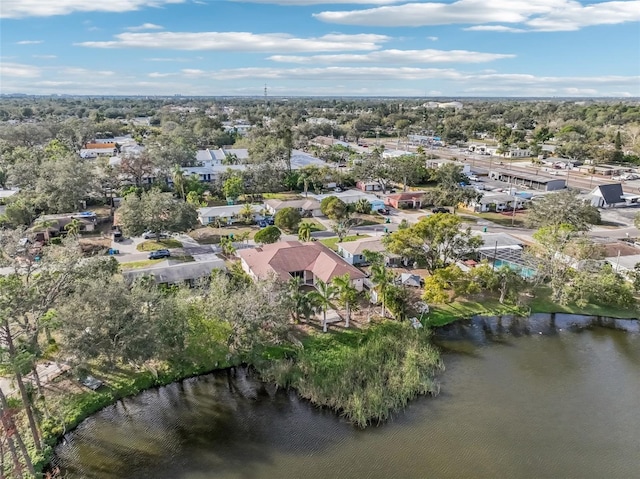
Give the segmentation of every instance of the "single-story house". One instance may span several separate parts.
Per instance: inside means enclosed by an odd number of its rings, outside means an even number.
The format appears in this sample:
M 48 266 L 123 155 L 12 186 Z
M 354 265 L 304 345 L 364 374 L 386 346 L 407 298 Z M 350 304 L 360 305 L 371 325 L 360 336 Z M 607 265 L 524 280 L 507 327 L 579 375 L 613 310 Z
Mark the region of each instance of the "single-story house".
M 375 191 L 380 191 L 382 190 L 382 186 L 378 182 L 372 181 L 358 181 L 356 184 L 356 188 L 364 192 Z
M 594 206 L 603 208 L 619 206 L 626 204 L 624 197 L 624 193 L 620 182 L 615 184 L 611 184 L 599 185 L 590 192 L 589 197 L 592 205 Z
M 89 211 L 85 212 L 81 212 L 61 214 L 43 215 L 36 219 L 30 229 L 36 234 L 35 241 L 45 241 L 52 237 L 67 233 L 65 227 L 74 220 L 78 220 L 80 224 L 80 231 L 85 231 L 90 232 L 95 230 L 97 223 L 97 217 L 95 213 Z
M 176 262 L 171 260 L 146 268 L 142 268 L 123 271 L 123 275 L 128 282 L 133 282 L 136 278 L 145 277 L 152 277 L 156 284 L 177 285 L 187 283 L 192 284 L 198 280 L 204 278 L 208 278 L 214 270 L 219 270 L 226 271 L 225 261 L 220 258 L 206 261 L 184 262 Z
M 379 237 L 369 237 L 358 240 L 340 243 L 338 243 L 338 254 L 348 263 L 352 265 L 356 265 L 364 263 L 366 260 L 364 255 L 364 251 L 368 251 L 382 253 L 385 257 L 385 263 L 388 265 L 399 265 L 401 258 L 397 255 L 387 252 L 385 247 Z
M 398 209 L 419 209 L 422 205 L 422 199 L 425 193 L 422 191 L 413 191 L 409 192 L 404 192 L 387 195 L 384 200 L 386 205 L 388 205 Z
M 501 193 L 485 193 L 479 200 L 471 202 L 468 206 L 470 208 L 475 212 L 482 212 L 497 211 L 495 212 L 511 211 L 515 208 L 516 209 L 522 208 L 525 201 L 525 198 L 518 196 Z
M 203 225 L 207 225 L 216 221 L 217 220 L 228 224 L 233 222 L 240 217 L 239 216 L 245 205 L 230 205 L 226 206 L 208 207 L 198 208 L 198 220 Z M 251 209 L 253 213 L 253 220 L 256 221 L 262 219 L 262 214 L 265 209 L 264 205 L 260 204 L 252 204 Z
M 274 215 L 279 211 L 285 208 L 290 207 L 298 210 L 298 211 L 302 217 L 312 217 L 323 216 L 320 207 L 320 202 L 314 198 L 302 198 L 304 199 L 292 200 L 281 200 L 271 199 L 265 201 L 265 208 L 270 214 Z
M 418 275 L 409 273 L 401 273 L 399 280 L 400 284 L 404 286 L 409 286 L 419 288 L 423 286 L 424 282 L 422 278 Z
M 499 148 L 489 147 L 485 149 L 488 154 L 495 156 L 501 156 L 507 158 L 521 158 L 530 157 L 531 153 L 529 149 L 511 148 L 503 153 L 498 153 Z
M 482 238 L 483 244 L 477 250 L 483 252 L 489 252 L 503 249 L 522 250 L 524 245 L 523 241 L 507 233 L 491 233 L 480 231 L 481 232 L 473 232 Z
M 543 191 L 554 191 L 566 188 L 567 183 L 565 179 L 540 175 L 531 173 L 525 173 L 512 170 L 510 171 L 490 171 L 488 175 L 490 179 L 496 180 L 516 185 L 520 185 Z
M 426 168 L 436 169 L 446 164 L 450 164 L 452 163 L 457 165 L 462 166 L 462 173 L 467 175 L 471 173 L 471 165 L 464 163 L 457 162 L 449 159 L 436 158 L 434 159 L 427 159 L 425 163 Z
M 267 279 L 272 277 L 285 282 L 295 277 L 301 278 L 304 284 L 315 285 L 318 279 L 329 283 L 335 277 L 348 274 L 354 287 L 361 292 L 363 288 L 363 281 L 366 275 L 361 271 L 348 263 L 329 248 L 318 242 L 304 243 L 296 241 L 272 243 L 255 249 L 244 249 L 237 252 L 241 260 L 243 270 L 254 279 Z
M 367 200 L 371 205 L 373 211 L 377 211 L 386 207 L 384 200 L 374 195 L 365 193 L 358 190 L 351 189 L 344 191 L 317 195 L 309 193 L 309 196 L 314 198 L 320 202 L 325 198 L 330 196 L 334 196 L 340 199 L 347 204 L 357 203 L 361 199 Z
M 92 158 L 96 158 L 100 156 L 108 156 L 110 157 L 118 153 L 117 147 L 115 142 L 111 142 L 109 143 L 91 143 L 85 144 L 83 148 L 80 150 L 80 154 L 81 158 L 87 159 Z

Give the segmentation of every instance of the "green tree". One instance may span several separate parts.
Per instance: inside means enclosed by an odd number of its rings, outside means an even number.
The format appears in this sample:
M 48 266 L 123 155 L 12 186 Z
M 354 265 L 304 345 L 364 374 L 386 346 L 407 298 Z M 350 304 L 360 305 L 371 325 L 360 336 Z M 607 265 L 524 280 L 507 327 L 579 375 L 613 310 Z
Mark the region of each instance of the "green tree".
M 48 160 L 42 163 L 41 172 L 36 183 L 36 193 L 49 213 L 61 213 L 78 211 L 82 207 L 82 203 L 98 189 L 92 169 L 86 161 L 70 156 L 54 160 Z
M 347 215 L 349 210 L 348 205 L 336 196 L 330 196 L 325 198 L 321 201 L 320 208 L 322 213 L 329 218 L 334 220 L 338 220 L 343 218 Z
M 372 206 L 370 202 L 366 199 L 365 198 L 361 198 L 354 204 L 354 208 L 357 213 L 366 214 L 370 214 L 372 210 Z
M 185 183 L 184 172 L 180 166 L 176 164 L 173 168 L 172 173 L 172 177 L 175 190 L 180 198 L 184 199 L 186 198 L 185 189 Z
M 307 222 L 302 222 L 304 223 L 301 223 L 298 229 L 298 238 L 299 240 L 304 242 L 308 242 L 312 240 L 312 236 L 313 226 L 311 223 Z
M 315 310 L 312 299 L 309 295 L 301 289 L 303 282 L 302 278 L 298 277 L 293 277 L 287 284 L 287 293 L 289 300 L 289 308 L 293 322 L 298 324 L 302 318 L 307 321 L 315 314 Z
M 76 237 L 79 235 L 81 226 L 81 222 L 77 219 L 73 218 L 68 224 L 64 226 L 64 228 L 67 232 L 68 235 Z
M 348 273 L 343 274 L 345 275 L 334 277 L 331 283 L 335 288 L 335 292 L 338 303 L 345 308 L 345 312 L 346 318 L 344 327 L 349 328 L 351 317 L 351 313 L 353 309 L 354 305 L 356 305 L 358 293 L 356 289 L 353 285 L 350 277 Z
M 223 256 L 224 254 L 227 258 L 231 257 L 236 253 L 236 249 L 231 238 L 226 237 L 222 237 L 220 241 L 220 246 Z
M 139 196 L 135 195 L 129 195 L 124 198 L 118 212 L 123 232 L 129 236 L 138 236 L 149 230 L 159 236 L 161 232 L 181 232 L 193 228 L 198 222 L 196 209 L 194 205 L 177 200 L 169 193 L 163 193 L 155 189 L 143 193 Z
M 250 203 L 245 203 L 242 207 L 239 213 L 239 215 L 244 223 L 248 225 L 252 224 L 253 222 L 253 214 L 254 214 L 252 206 Z
M 254 242 L 261 244 L 270 244 L 279 241 L 281 235 L 281 231 L 278 227 L 274 226 L 268 226 L 258 231 L 254 236 Z
M 235 201 L 243 194 L 244 190 L 244 181 L 241 175 L 237 174 L 234 174 L 225 181 L 223 185 L 223 192 L 226 198 Z
M 327 327 L 326 314 L 331 302 L 335 297 L 336 291 L 335 287 L 331 283 L 327 283 L 319 279 L 316 279 L 315 290 L 308 293 L 312 303 L 322 311 L 323 315 L 322 326 L 323 332 L 327 333 Z
M 289 207 L 285 207 L 277 212 L 274 218 L 274 222 L 277 227 L 288 232 L 296 231 L 301 220 L 301 216 L 297 208 Z
M 381 302 L 382 310 L 382 317 L 386 316 L 385 308 L 386 308 L 387 295 L 390 289 L 393 285 L 394 275 L 384 264 L 380 263 L 372 264 L 371 271 L 371 280 L 375 286 L 374 289 L 376 291 L 378 298 Z
M 570 225 L 575 229 L 579 231 L 587 231 L 592 225 L 601 223 L 601 216 L 599 210 L 588 201 L 580 198 L 578 191 L 572 190 L 565 190 L 548 194 L 534 201 L 529 204 L 529 212 L 527 216 L 527 224 L 531 227 L 541 228 L 549 226 L 558 226 L 564 224 Z

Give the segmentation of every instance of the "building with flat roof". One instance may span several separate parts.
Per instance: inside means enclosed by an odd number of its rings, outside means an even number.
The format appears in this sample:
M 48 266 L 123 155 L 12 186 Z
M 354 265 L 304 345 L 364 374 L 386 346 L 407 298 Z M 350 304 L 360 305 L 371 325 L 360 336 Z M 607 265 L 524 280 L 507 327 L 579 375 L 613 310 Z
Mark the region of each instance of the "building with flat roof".
M 566 188 L 566 179 L 560 178 L 553 178 L 546 176 L 516 171 L 489 171 L 489 178 L 495 180 L 510 183 L 514 185 L 520 185 L 534 189 L 544 191 L 556 191 Z

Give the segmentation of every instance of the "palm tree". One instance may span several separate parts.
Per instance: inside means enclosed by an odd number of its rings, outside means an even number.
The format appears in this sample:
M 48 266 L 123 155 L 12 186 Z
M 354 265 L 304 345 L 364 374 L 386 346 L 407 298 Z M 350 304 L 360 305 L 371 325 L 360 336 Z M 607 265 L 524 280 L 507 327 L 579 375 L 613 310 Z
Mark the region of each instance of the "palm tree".
M 291 300 L 290 307 L 292 318 L 295 323 L 299 323 L 301 318 L 305 318 L 307 321 L 315 312 L 315 310 L 312 299 L 308 294 L 301 290 L 301 286 L 303 285 L 303 280 L 299 277 L 293 277 L 287 284 L 287 289 L 288 295 Z
M 253 219 L 253 211 L 252 207 L 250 203 L 245 203 L 241 209 L 239 213 L 239 215 L 243 220 L 246 224 L 251 224 L 251 223 Z
M 356 212 L 363 214 L 370 214 L 372 210 L 372 208 L 371 204 L 367 199 L 363 198 L 361 198 L 355 203 L 354 208 Z
M 221 238 L 220 242 L 220 246 L 223 254 L 228 257 L 232 256 L 236 251 L 236 249 L 231 239 L 224 237 L 226 238 Z
M 333 278 L 332 283 L 336 290 L 336 295 L 340 304 L 345 307 L 346 316 L 345 327 L 348 328 L 350 323 L 351 315 L 351 305 L 355 303 L 358 293 L 351 281 L 349 274 L 347 273 L 343 275 Z
M 81 223 L 77 218 L 73 218 L 69 223 L 64 226 L 64 228 L 67 232 L 69 236 L 77 237 L 80 231 Z
M 298 238 L 300 241 L 307 242 L 311 241 L 312 236 L 311 235 L 313 229 L 313 225 L 312 224 L 307 222 L 304 222 L 300 224 L 298 231 Z
M 336 290 L 334 286 L 319 279 L 317 279 L 315 284 L 316 290 L 308 293 L 309 299 L 311 300 L 312 304 L 321 309 L 323 313 L 323 319 L 322 324 L 323 328 L 323 332 L 327 332 L 327 327 L 326 316 L 327 310 L 334 298 Z
M 180 198 L 185 199 L 185 184 L 184 173 L 179 164 L 175 164 L 172 171 L 172 176 L 174 185 L 174 189 L 178 192 Z
M 387 267 L 383 264 L 378 263 L 373 265 L 371 268 L 371 279 L 375 286 L 375 290 L 382 304 L 382 317 L 386 317 L 385 310 L 386 296 L 394 277 L 393 273 L 387 269 Z

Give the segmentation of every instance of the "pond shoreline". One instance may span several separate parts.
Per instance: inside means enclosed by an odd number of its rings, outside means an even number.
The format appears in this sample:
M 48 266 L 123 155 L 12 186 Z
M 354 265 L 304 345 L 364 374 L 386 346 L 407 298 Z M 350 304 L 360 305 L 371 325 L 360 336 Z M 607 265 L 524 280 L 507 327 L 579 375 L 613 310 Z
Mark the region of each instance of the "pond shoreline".
M 469 319 L 464 319 L 439 327 L 433 328 L 434 334 L 433 339 L 440 340 L 445 339 L 474 339 L 480 341 L 485 340 L 489 337 L 507 334 L 514 335 L 547 334 L 555 334 L 562 331 L 578 331 L 598 326 L 619 330 L 631 333 L 640 333 L 640 321 L 636 319 L 630 319 L 560 313 L 533 313 L 527 317 L 519 317 L 514 315 L 488 316 L 477 315 Z M 97 409 L 95 402 L 91 411 L 87 411 L 83 414 L 79 414 L 70 427 L 66 428 L 63 434 L 57 434 L 49 438 L 54 449 L 63 441 L 66 434 L 72 431 L 86 419 L 123 399 L 137 395 L 145 391 L 163 387 L 192 378 L 205 376 L 226 371 L 230 374 L 236 367 L 245 367 L 255 369 L 252 364 L 242 364 L 230 364 L 226 366 L 197 372 L 191 371 L 183 376 L 175 375 L 168 375 L 163 378 L 148 378 L 138 383 L 140 387 L 130 389 L 123 394 L 119 391 L 115 391 L 110 402 L 102 403 Z M 325 408 L 328 404 L 318 404 L 296 390 L 297 395 L 317 407 Z M 45 470 L 50 470 L 55 454 L 48 459 Z M 335 406 L 329 409 L 336 410 Z

